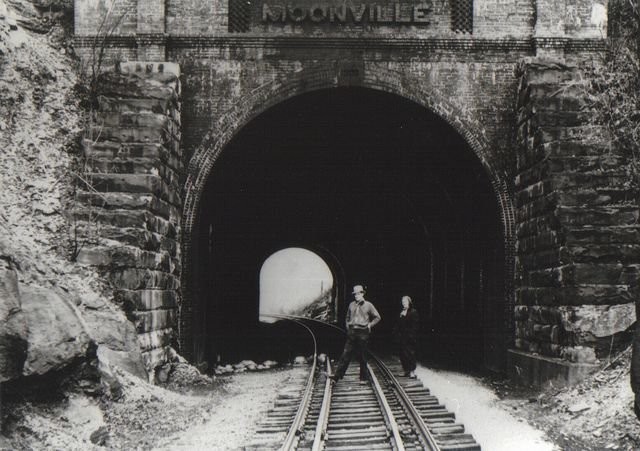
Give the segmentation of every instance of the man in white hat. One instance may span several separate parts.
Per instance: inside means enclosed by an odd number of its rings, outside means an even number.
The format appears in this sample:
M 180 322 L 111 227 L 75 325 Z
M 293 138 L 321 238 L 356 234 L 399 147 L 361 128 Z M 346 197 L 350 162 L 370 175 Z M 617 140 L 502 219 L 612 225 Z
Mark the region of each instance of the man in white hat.
M 335 374 L 330 377 L 335 383 L 343 377 L 350 362 L 354 355 L 358 356 L 360 363 L 360 379 L 361 383 L 366 383 L 367 377 L 366 359 L 367 345 L 372 328 L 382 319 L 373 304 L 365 300 L 365 288 L 361 285 L 355 285 L 353 288 L 353 293 L 355 300 L 350 303 L 346 315 L 347 339 L 343 352 L 336 366 Z

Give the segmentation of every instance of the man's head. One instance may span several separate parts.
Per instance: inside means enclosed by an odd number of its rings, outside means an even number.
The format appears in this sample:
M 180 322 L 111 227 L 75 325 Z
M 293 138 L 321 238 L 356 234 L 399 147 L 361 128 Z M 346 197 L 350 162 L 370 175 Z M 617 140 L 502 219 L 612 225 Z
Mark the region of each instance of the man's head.
M 361 285 L 355 285 L 353 288 L 352 294 L 353 294 L 355 299 L 358 301 L 364 300 L 365 290 L 363 286 Z

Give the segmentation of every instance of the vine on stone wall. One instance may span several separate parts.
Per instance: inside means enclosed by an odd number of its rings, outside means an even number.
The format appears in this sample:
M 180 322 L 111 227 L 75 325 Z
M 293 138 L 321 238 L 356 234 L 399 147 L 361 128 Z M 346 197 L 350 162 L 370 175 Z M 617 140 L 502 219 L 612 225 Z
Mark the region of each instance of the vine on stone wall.
M 106 51 L 108 50 L 108 41 L 118 30 L 121 23 L 131 10 L 132 7 L 125 8 L 124 12 L 117 17 L 113 17 L 113 12 L 118 2 L 116 1 L 111 4 L 110 8 L 104 15 L 93 39 L 89 59 L 81 59 L 78 71 L 80 77 L 76 88 L 83 101 L 83 105 L 92 112 L 98 106 L 99 84 L 100 84 L 99 77 L 103 70 L 105 62 Z
M 637 195 L 640 191 L 640 0 L 612 0 L 609 4 L 609 35 L 607 41 L 607 50 L 604 56 L 604 64 L 594 69 L 590 86 L 590 98 L 594 121 L 607 127 L 611 138 L 611 149 L 624 155 L 628 161 L 626 168 L 628 172 L 628 188 Z
M 78 78 L 75 90 L 80 99 L 80 104 L 85 110 L 81 134 L 78 138 L 78 147 L 75 160 L 71 169 L 72 189 L 68 219 L 68 253 L 71 261 L 75 261 L 84 246 L 100 244 L 100 213 L 107 204 L 107 200 L 95 187 L 92 175 L 98 170 L 92 163 L 92 158 L 85 153 L 85 142 L 89 141 L 94 145 L 98 140 L 102 130 L 103 124 L 98 123 L 96 113 L 99 105 L 100 76 L 103 71 L 108 40 L 117 30 L 123 20 L 131 9 L 130 7 L 117 17 L 113 18 L 113 12 L 117 2 L 113 2 L 101 21 L 93 41 L 89 58 L 79 58 L 76 70 Z

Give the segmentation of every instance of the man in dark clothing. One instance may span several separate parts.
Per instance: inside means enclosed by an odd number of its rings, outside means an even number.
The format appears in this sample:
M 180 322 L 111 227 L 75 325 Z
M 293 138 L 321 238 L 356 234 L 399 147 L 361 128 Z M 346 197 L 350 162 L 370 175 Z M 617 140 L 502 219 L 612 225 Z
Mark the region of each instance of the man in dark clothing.
M 336 366 L 335 374 L 330 377 L 335 383 L 343 377 L 354 355 L 358 357 L 360 361 L 360 380 L 363 384 L 367 379 L 366 355 L 368 342 L 371 330 L 381 319 L 380 315 L 374 306 L 364 298 L 365 292 L 363 285 L 355 285 L 353 289 L 353 293 L 355 300 L 351 302 L 348 308 L 346 316 L 347 340 L 342 354 Z

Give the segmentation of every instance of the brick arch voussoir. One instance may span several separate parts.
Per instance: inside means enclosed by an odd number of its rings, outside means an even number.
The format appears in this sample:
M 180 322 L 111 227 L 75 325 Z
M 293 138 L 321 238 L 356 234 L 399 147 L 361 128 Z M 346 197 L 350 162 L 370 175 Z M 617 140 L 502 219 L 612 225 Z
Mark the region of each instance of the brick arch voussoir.
M 317 70 L 308 70 L 296 75 L 294 79 L 281 82 L 275 80 L 271 83 L 263 86 L 225 112 L 206 134 L 202 142 L 197 148 L 188 165 L 187 176 L 184 189 L 184 209 L 183 222 L 186 234 L 190 232 L 200 195 L 215 162 L 226 145 L 249 121 L 277 104 L 306 92 L 338 86 L 337 75 L 334 68 Z M 494 169 L 489 152 L 489 143 L 466 116 L 462 107 L 455 104 L 437 91 L 422 87 L 418 79 L 407 81 L 407 76 L 387 69 L 377 71 L 363 79 L 360 86 L 397 95 L 423 106 L 438 115 L 456 130 L 465 140 L 485 168 L 502 208 L 509 207 L 504 203 L 505 191 L 505 184 L 500 174 Z
M 477 127 L 468 119 L 463 107 L 456 104 L 436 90 L 424 88 L 417 79 L 403 82 L 407 77 L 395 72 L 390 71 L 384 78 L 385 82 L 378 76 L 365 79 L 364 87 L 382 91 L 398 95 L 420 105 L 436 114 L 458 132 L 465 140 L 484 167 L 492 183 L 499 183 L 500 178 L 499 174 L 493 167 L 488 150 L 490 145 L 484 136 L 476 131 Z
M 196 149 L 188 165 L 187 176 L 184 189 L 185 195 L 183 222 L 186 228 L 185 233 L 190 233 L 195 218 L 196 210 L 202 191 L 215 162 L 224 148 L 239 131 L 250 121 L 270 108 L 283 101 L 304 93 L 338 86 L 335 72 L 325 70 L 314 71 L 307 76 L 301 77 L 281 83 L 274 83 L 262 87 L 246 99 L 236 104 L 219 119 L 205 135 L 201 143 Z

